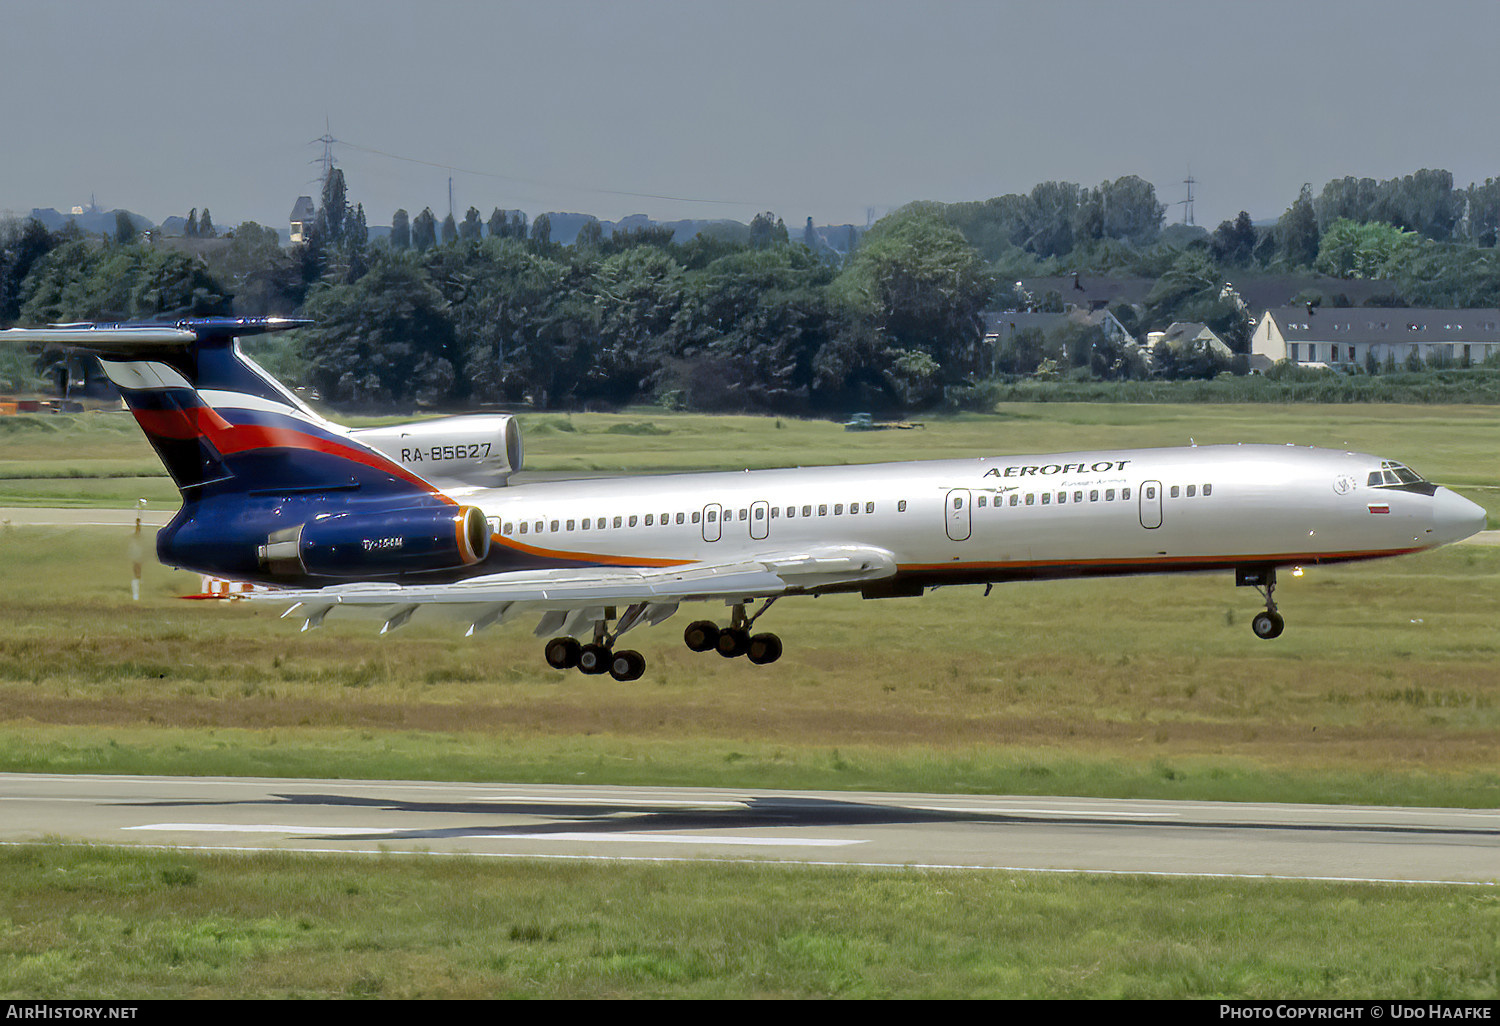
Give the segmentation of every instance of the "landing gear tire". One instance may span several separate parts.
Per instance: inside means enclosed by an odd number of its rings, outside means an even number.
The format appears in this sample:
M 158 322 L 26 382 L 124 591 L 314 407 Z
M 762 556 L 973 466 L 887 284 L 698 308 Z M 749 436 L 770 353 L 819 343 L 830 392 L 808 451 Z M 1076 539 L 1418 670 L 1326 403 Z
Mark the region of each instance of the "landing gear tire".
M 731 627 L 720 631 L 715 647 L 721 656 L 728 658 L 738 657 L 746 654 L 749 649 L 751 641 L 748 631 L 743 628 Z
M 639 679 L 644 673 L 646 666 L 646 661 L 640 653 L 632 650 L 626 650 L 613 653 L 608 662 L 608 671 L 615 680 L 625 682 Z
M 715 649 L 721 633 L 717 625 L 710 621 L 705 620 L 692 623 L 684 630 L 684 640 L 688 648 L 695 652 L 703 652 Z
M 782 654 L 783 648 L 782 643 L 778 636 L 772 633 L 764 633 L 753 636 L 749 641 L 746 654 L 750 662 L 760 665 L 772 663 L 779 659 Z
M 576 668 L 586 675 L 596 675 L 608 672 L 611 664 L 611 652 L 607 646 L 592 643 L 581 647 Z
M 582 647 L 576 639 L 569 637 L 557 637 L 548 642 L 544 651 L 547 663 L 553 668 L 563 670 L 578 666 Z
M 1284 629 L 1284 619 L 1278 612 L 1266 611 L 1258 614 L 1252 620 L 1252 630 L 1257 637 L 1266 640 L 1273 639 L 1281 635 Z

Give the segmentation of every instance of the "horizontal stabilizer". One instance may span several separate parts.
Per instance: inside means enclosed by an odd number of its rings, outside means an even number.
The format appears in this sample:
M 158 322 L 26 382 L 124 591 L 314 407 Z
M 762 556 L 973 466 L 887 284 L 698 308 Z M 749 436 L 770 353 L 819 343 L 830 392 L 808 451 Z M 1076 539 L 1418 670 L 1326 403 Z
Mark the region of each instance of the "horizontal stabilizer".
M 52 343 L 100 353 L 129 353 L 155 349 L 181 347 L 210 338 L 225 339 L 291 329 L 313 323 L 309 320 L 277 317 L 250 318 L 198 318 L 169 323 L 60 324 L 39 328 L 16 328 L 0 331 L 0 341 Z

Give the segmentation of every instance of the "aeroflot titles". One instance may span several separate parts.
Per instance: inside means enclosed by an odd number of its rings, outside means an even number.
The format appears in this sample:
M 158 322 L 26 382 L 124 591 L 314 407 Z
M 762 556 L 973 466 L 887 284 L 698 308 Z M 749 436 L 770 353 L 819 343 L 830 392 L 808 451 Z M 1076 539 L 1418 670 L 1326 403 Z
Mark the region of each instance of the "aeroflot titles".
M 992 468 L 983 475 L 1009 478 L 1029 476 L 1092 472 L 1098 473 L 1122 470 L 1132 460 L 1119 460 L 1117 461 L 1098 461 L 1090 464 L 1076 463 L 1008 466 L 1002 469 L 998 467 Z

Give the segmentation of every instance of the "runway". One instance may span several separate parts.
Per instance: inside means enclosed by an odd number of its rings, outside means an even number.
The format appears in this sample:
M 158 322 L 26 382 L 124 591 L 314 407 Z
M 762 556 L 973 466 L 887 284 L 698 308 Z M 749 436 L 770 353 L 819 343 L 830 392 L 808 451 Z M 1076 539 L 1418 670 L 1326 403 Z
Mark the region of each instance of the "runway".
M 1469 884 L 1500 882 L 1500 811 L 1023 797 L 417 782 L 16 774 L 0 774 L 0 843 L 65 842 L 233 851 L 285 851 L 621 861 L 709 860 L 807 865 Z

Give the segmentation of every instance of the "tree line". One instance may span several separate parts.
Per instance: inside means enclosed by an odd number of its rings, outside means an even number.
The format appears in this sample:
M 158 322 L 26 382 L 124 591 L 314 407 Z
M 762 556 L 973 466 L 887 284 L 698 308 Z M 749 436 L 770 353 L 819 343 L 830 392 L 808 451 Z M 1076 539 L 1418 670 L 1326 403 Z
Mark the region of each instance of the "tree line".
M 1059 181 L 978 203 L 915 203 L 885 218 L 845 257 L 820 245 L 810 221 L 796 242 L 773 212 L 758 214 L 739 241 L 702 235 L 679 245 L 665 226 L 604 234 L 599 221 L 586 222 L 572 246 L 553 242 L 548 217 L 496 206 L 487 220 L 472 206 L 462 219 L 396 210 L 389 239 L 371 244 L 363 205 L 351 202 L 341 168 L 328 173 L 306 243 L 283 249 L 276 231 L 249 222 L 223 232 L 205 209 L 188 217 L 189 237 L 217 240 L 192 252 L 149 242 L 124 219 L 111 238 L 88 237 L 73 227 L 53 234 L 32 220 L 0 224 L 0 322 L 156 318 L 219 313 L 304 315 L 316 325 L 270 345 L 264 358 L 332 403 L 368 408 L 529 402 L 542 409 L 655 401 L 700 409 L 741 409 L 810 414 L 986 405 L 998 382 L 1027 377 L 1103 380 L 1210 377 L 1245 366 L 1198 350 L 1145 352 L 1084 324 L 1015 335 L 998 353 L 985 344 L 980 313 L 986 309 L 1061 309 L 1061 296 L 1029 296 L 1016 280 L 1069 270 L 1150 276 L 1156 282 L 1142 305 L 1112 311 L 1137 338 L 1177 320 L 1207 323 L 1240 354 L 1248 348 L 1249 314 L 1228 283 L 1229 276 L 1287 271 L 1390 280 L 1384 303 L 1439 306 L 1500 305 L 1500 265 L 1495 264 L 1500 182 L 1456 190 L 1448 173 L 1427 171 L 1388 181 L 1340 178 L 1314 196 L 1307 186 L 1274 225 L 1255 225 L 1244 211 L 1210 233 L 1169 226 L 1151 183 L 1131 175 L 1089 187 Z

